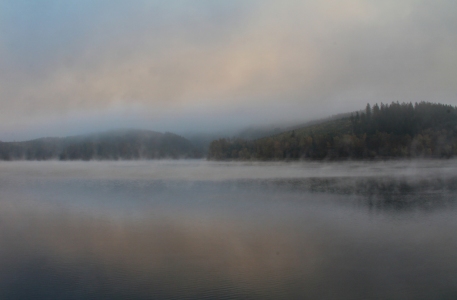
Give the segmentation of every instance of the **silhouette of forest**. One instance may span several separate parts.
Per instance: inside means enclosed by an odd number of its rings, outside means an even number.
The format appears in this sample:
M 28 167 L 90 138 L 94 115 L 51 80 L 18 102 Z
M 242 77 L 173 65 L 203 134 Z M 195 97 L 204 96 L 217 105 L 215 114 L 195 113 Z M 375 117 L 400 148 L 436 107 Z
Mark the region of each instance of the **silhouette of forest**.
M 420 158 L 449 158 L 457 155 L 457 109 L 450 105 L 422 102 L 413 104 L 393 102 L 389 104 L 376 104 L 372 107 L 368 103 L 365 109 L 337 118 L 328 119 L 300 128 L 257 139 L 223 138 L 212 141 L 209 146 L 207 158 L 211 160 L 334 160 L 357 159 Z M 119 130 L 97 134 L 60 138 L 44 138 L 22 142 L 0 142 L 0 160 L 46 160 L 50 159 L 67 160 L 106 160 L 182 158 L 202 158 L 204 151 L 185 138 L 171 133 L 162 133 L 145 130 Z
M 215 160 L 298 160 L 302 159 L 315 160 L 367 159 L 406 158 L 420 157 L 425 158 L 449 158 L 457 155 L 457 111 L 455 107 L 448 105 L 426 102 L 414 103 L 403 103 L 393 102 L 389 104 L 375 104 L 372 108 L 369 103 L 364 110 L 352 113 L 349 117 L 333 120 L 310 126 L 255 140 L 235 139 L 219 139 L 211 142 L 208 152 L 208 159 Z
M 202 157 L 201 152 L 195 149 L 192 143 L 186 139 L 177 135 L 170 133 L 162 133 L 144 130 L 119 130 L 98 134 L 60 138 L 44 138 L 22 142 L 0 142 L 0 159 L 5 160 L 46 160 L 50 159 L 69 160 L 129 160 L 133 159 L 194 158 Z

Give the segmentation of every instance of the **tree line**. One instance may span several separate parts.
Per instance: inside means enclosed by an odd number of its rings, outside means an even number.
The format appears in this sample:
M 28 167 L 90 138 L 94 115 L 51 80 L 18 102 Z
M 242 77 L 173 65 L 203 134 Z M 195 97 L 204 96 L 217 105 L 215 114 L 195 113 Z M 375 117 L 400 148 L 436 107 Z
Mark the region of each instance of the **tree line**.
M 22 142 L 0 142 L 0 160 L 47 160 L 51 159 L 62 160 L 124 160 L 147 159 L 161 159 L 168 158 L 172 159 L 183 158 L 197 158 L 202 157 L 202 153 L 194 147 L 192 143 L 186 139 L 177 135 L 170 133 L 160 133 L 151 131 L 133 130 L 125 131 L 112 131 L 107 133 L 63 138 L 45 138 Z
M 454 106 L 427 102 L 414 103 L 405 103 L 393 102 L 389 104 L 376 104 L 372 107 L 368 103 L 364 110 L 353 113 L 350 117 L 334 120 L 268 137 L 255 140 L 235 139 L 219 139 L 211 142 L 208 152 L 208 159 L 213 160 L 298 160 L 302 159 L 317 160 L 323 160 L 393 158 L 430 157 L 448 158 L 457 155 L 457 111 Z

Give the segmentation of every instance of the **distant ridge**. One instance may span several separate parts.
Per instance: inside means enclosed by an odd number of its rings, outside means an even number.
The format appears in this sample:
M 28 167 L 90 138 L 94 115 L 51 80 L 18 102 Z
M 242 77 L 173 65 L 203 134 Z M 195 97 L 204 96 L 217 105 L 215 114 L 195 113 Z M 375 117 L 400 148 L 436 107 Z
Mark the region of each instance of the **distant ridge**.
M 243 129 L 235 133 L 233 136 L 236 140 L 238 138 L 240 139 L 253 140 L 276 135 L 286 132 L 310 126 L 328 122 L 333 120 L 342 119 L 340 118 L 350 117 L 351 112 L 347 113 L 342 113 L 319 119 L 317 119 L 305 122 L 301 122 L 292 124 L 292 122 L 285 124 L 268 125 L 258 126 L 250 126 Z
M 211 142 L 208 152 L 208 159 L 213 160 L 298 160 L 302 159 L 315 160 L 367 159 L 406 158 L 416 157 L 429 158 L 449 158 L 457 155 L 457 110 L 454 106 L 436 103 L 425 102 L 415 103 L 403 103 L 393 102 L 389 104 L 375 104 L 372 108 L 369 103 L 364 110 L 332 117 L 326 120 L 254 140 L 238 139 L 219 139 Z
M 203 155 L 197 150 L 189 140 L 172 133 L 162 133 L 148 130 L 126 129 L 119 129 L 99 133 L 59 138 L 47 137 L 21 142 L 0 142 L 0 160 L 47 160 L 51 159 L 66 160 L 126 160 L 149 159 L 159 159 L 198 158 Z

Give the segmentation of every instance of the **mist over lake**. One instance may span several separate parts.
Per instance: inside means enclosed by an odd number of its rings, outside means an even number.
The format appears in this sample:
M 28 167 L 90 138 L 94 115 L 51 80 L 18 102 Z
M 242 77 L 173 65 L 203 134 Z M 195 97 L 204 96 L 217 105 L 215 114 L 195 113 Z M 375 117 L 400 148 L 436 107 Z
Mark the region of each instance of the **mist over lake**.
M 275 163 L 252 162 L 210 162 L 199 160 L 175 161 L 73 162 L 0 162 L 0 299 L 236 299 L 455 299 L 457 295 L 457 212 L 456 207 L 457 185 L 456 160 L 411 160 L 407 161 L 326 163 L 320 162 Z
M 457 299 L 457 1 L 269 0 L 231 1 L 83 1 L 77 0 L 55 1 L 0 0 L 0 300 L 183 299 L 402 299 Z

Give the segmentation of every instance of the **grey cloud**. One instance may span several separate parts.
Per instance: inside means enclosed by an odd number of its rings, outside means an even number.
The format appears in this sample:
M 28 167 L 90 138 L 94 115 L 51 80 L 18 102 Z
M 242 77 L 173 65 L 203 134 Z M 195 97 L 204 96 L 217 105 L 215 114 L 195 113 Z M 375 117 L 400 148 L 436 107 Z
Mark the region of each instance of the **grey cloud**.
M 29 3 L 6 1 L 2 3 L 9 15 L 0 24 L 0 32 L 5 33 L 0 40 L 0 97 L 3 109 L 0 113 L 5 126 L 30 126 L 36 122 L 64 115 L 70 118 L 76 114 L 103 114 L 136 108 L 144 120 L 175 119 L 176 128 L 204 127 L 204 119 L 220 118 L 228 127 L 295 119 L 305 119 L 358 109 L 367 102 L 418 101 L 426 100 L 456 104 L 457 52 L 457 5 L 452 1 L 347 1 L 295 1 L 277 2 L 273 1 L 231 2 L 198 1 L 190 3 L 185 1 L 165 2 L 154 1 L 118 2 L 48 2 L 34 11 Z M 21 13 L 30 16 L 31 20 L 17 19 Z M 203 109 L 195 115 L 195 107 Z

